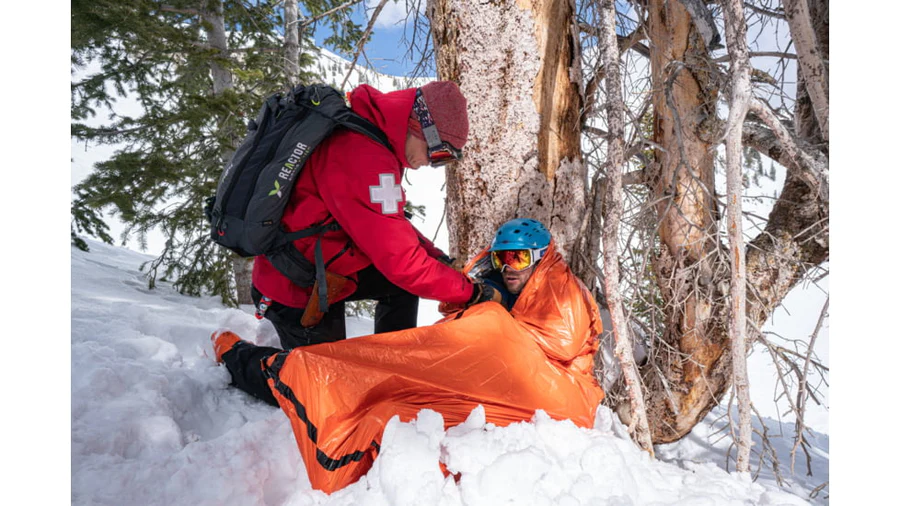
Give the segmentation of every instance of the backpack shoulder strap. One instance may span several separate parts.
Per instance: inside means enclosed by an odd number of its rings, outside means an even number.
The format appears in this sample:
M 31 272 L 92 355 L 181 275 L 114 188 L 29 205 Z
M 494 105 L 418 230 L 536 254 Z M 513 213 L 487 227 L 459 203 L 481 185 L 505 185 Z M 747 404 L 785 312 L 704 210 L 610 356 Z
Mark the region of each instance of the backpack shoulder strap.
M 352 110 L 348 110 L 348 114 L 340 120 L 341 125 L 349 129 L 367 136 L 385 147 L 393 153 L 393 149 L 386 134 L 381 129 Z
M 336 231 L 341 229 L 340 225 L 336 222 L 331 222 L 324 225 L 314 225 L 308 228 L 292 232 L 287 232 L 282 235 L 283 239 L 289 242 L 319 234 Z

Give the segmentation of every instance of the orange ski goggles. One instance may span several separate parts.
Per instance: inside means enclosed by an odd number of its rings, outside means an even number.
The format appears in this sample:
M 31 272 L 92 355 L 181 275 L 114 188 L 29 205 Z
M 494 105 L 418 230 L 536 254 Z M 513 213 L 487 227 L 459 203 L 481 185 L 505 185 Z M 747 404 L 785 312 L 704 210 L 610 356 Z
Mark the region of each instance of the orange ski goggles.
M 507 267 L 515 271 L 521 271 L 534 265 L 543 255 L 547 248 L 542 249 L 499 250 L 491 252 L 491 260 L 493 267 L 501 272 Z

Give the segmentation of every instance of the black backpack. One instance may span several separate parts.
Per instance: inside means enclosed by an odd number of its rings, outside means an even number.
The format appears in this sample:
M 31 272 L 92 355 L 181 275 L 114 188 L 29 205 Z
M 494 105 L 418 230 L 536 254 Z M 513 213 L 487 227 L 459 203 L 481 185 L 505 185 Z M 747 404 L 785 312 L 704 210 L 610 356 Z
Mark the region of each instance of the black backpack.
M 338 127 L 348 128 L 367 136 L 391 150 L 387 136 L 376 126 L 354 112 L 347 106 L 341 93 L 330 86 L 319 84 L 307 86 L 298 86 L 285 96 L 278 92 L 267 98 L 256 119 L 248 122 L 248 134 L 235 152 L 219 181 L 216 195 L 206 200 L 206 216 L 210 223 L 212 240 L 244 257 L 265 255 L 275 268 L 298 286 L 309 287 L 319 280 L 318 292 L 320 307 L 327 310 L 324 258 L 321 249 L 321 234 L 341 229 L 337 222 L 321 223 L 303 230 L 286 233 L 281 226 L 281 218 L 299 173 L 313 149 Z M 315 249 L 315 266 L 293 246 L 293 240 L 319 234 Z

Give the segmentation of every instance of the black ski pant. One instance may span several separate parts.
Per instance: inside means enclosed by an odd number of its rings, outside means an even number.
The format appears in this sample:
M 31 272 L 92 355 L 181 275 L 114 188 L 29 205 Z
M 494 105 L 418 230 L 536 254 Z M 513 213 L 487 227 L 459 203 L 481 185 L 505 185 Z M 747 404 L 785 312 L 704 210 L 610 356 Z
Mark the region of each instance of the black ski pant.
M 274 406 L 279 406 L 269 387 L 261 366 L 264 360 L 274 354 L 281 353 L 289 353 L 277 348 L 260 346 L 241 340 L 236 343 L 230 350 L 223 354 L 222 360 L 231 374 L 232 378 L 232 385 Z
M 263 316 L 271 321 L 277 332 L 284 350 L 289 350 L 295 347 L 336 341 L 346 339 L 345 314 L 345 301 L 376 300 L 374 327 L 374 333 L 381 333 L 407 329 L 416 327 L 419 298 L 388 281 L 373 265 L 358 272 L 358 289 L 343 300 L 330 305 L 322 320 L 315 326 L 303 327 L 300 322 L 305 308 L 294 308 L 272 301 Z M 251 292 L 254 303 L 258 308 L 262 294 L 253 286 Z

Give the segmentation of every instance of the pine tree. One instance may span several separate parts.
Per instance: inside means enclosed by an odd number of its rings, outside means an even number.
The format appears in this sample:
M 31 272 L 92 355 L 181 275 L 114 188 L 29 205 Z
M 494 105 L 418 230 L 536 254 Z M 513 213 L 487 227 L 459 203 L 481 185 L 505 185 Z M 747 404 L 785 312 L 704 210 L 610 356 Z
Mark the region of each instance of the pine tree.
M 220 295 L 226 304 L 236 304 L 231 255 L 209 241 L 203 210 L 206 198 L 213 196 L 222 169 L 243 136 L 247 120 L 255 115 L 264 97 L 298 82 L 311 82 L 318 78 L 308 70 L 313 63 L 312 31 L 299 29 L 304 51 L 299 59 L 300 75 L 287 78 L 284 71 L 282 2 L 275 0 L 234 1 L 190 0 L 120 2 L 112 0 L 72 0 L 72 70 L 81 77 L 72 83 L 72 136 L 81 141 L 125 146 L 110 159 L 96 165 L 93 172 L 73 189 L 72 240 L 77 247 L 88 248 L 78 234 L 88 234 L 112 243 L 101 213 L 109 212 L 127 225 L 121 242 L 135 239 L 145 248 L 148 231 L 159 229 L 167 237 L 163 253 L 149 264 L 149 283 L 152 288 L 158 279 L 173 279 L 176 289 L 191 295 L 210 293 Z M 362 31 L 349 20 L 349 12 L 342 8 L 321 20 L 333 28 L 332 43 L 339 47 L 352 46 Z M 341 4 L 335 0 L 317 0 L 301 5 L 305 13 L 316 16 Z M 116 109 L 116 99 L 128 95 L 141 105 L 141 113 L 131 116 Z M 97 127 L 97 112 L 106 109 L 113 112 Z

